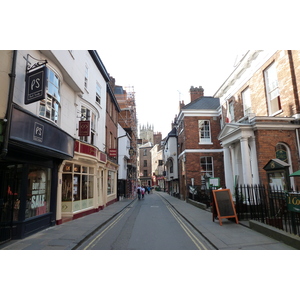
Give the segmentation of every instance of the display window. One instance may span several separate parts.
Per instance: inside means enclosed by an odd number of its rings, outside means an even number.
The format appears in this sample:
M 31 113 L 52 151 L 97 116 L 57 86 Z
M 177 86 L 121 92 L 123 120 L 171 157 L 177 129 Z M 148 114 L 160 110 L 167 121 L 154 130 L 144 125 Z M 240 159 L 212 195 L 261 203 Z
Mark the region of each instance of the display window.
M 114 189 L 115 176 L 115 172 L 112 171 L 108 171 L 107 187 L 107 195 L 113 194 L 115 192 Z
M 91 207 L 93 206 L 94 190 L 94 180 L 95 172 L 93 167 L 84 166 L 79 164 L 66 163 L 63 170 L 62 183 L 62 212 L 74 212 Z
M 26 219 L 47 213 L 50 211 L 50 198 L 51 176 L 51 170 L 47 168 L 43 168 L 38 166 L 29 166 L 28 178 L 27 199 L 26 203 L 25 218 Z

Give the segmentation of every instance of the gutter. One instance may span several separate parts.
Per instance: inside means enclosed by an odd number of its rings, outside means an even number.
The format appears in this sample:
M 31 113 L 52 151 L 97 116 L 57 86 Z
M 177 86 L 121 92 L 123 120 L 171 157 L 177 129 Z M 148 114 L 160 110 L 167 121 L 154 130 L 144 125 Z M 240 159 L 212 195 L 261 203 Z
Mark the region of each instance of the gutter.
M 2 152 L 1 150 L 0 158 L 5 158 L 8 152 L 8 143 L 11 125 L 11 119 L 13 104 L 13 98 L 15 81 L 16 73 L 16 68 L 17 50 L 13 50 L 13 56 L 11 72 L 9 75 L 11 79 L 10 83 L 7 108 L 6 115 L 6 122 L 4 138 Z

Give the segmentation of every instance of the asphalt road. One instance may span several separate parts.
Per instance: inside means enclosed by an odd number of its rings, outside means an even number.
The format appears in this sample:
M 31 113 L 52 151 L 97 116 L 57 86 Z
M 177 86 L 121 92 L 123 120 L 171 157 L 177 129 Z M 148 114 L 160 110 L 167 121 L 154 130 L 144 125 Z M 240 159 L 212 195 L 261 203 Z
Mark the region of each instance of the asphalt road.
M 96 233 L 81 245 L 77 250 L 210 250 L 214 249 L 206 240 L 183 219 L 177 213 L 169 203 L 157 194 L 147 194 L 144 199 L 135 201 Z

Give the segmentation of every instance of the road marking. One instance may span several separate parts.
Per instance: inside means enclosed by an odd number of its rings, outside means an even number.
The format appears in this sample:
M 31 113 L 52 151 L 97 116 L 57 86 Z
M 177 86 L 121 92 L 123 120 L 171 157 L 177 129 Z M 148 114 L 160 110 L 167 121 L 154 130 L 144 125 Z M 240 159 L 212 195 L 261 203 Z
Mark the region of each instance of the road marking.
M 166 200 L 163 200 L 165 203 L 168 209 L 171 213 L 182 228 L 190 238 L 199 250 L 208 250 L 205 246 L 194 234 L 186 225 L 173 207 L 169 204 L 164 201 Z
M 112 227 L 116 225 L 121 218 L 127 213 L 130 208 L 127 207 L 112 223 L 97 235 L 83 250 L 87 250 L 89 248 L 93 248 L 95 246 L 96 242 L 98 242 Z

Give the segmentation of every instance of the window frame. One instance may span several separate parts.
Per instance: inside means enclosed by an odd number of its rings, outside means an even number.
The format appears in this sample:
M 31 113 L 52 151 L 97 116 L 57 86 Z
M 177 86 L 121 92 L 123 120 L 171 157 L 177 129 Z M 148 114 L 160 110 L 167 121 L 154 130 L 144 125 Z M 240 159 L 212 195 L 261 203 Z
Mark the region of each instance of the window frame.
M 99 82 L 97 80 L 96 83 L 96 104 L 97 102 L 100 106 L 101 104 L 101 94 L 102 88 Z
M 274 60 L 263 72 L 264 76 L 265 86 L 265 90 L 267 102 L 268 111 L 270 116 L 273 116 L 281 112 L 282 110 L 281 106 L 280 95 L 278 79 L 275 62 Z M 273 110 L 274 102 L 278 109 Z M 272 93 L 276 94 L 274 95 L 276 96 L 272 96 Z
M 243 106 L 244 116 L 249 116 L 250 113 L 252 113 L 251 98 L 250 94 L 251 92 L 250 88 L 248 87 L 246 87 L 241 93 L 241 97 L 243 102 Z
M 210 120 L 198 120 L 199 139 L 199 144 L 212 144 L 211 135 L 211 129 Z M 209 137 L 202 137 L 203 134 L 207 134 L 208 132 Z M 200 125 L 204 123 L 207 122 L 207 124 L 202 125 Z M 207 127 L 208 124 L 208 131 L 206 127 Z
M 84 80 L 84 87 L 87 91 L 88 90 L 89 74 L 89 68 L 87 64 L 85 64 Z
M 213 156 L 201 156 L 200 159 L 200 175 L 202 180 L 206 179 L 207 178 L 213 178 L 214 176 L 214 163 Z M 207 177 L 207 173 L 210 172 L 211 172 L 211 176 L 209 177 Z M 209 164 L 207 161 L 208 157 L 211 161 Z M 211 166 L 211 170 L 208 170 L 210 169 L 206 167 L 208 166 Z M 205 160 L 204 164 L 202 163 L 202 161 L 204 158 Z M 202 168 L 203 164 L 204 166 L 205 164 L 205 170 Z M 201 171 L 203 170 L 204 170 L 205 171 Z
M 39 104 L 39 117 L 43 118 L 57 125 L 59 124 L 59 120 L 61 107 L 60 100 L 61 102 L 60 95 L 60 91 L 61 81 L 60 77 L 57 72 L 56 72 L 52 69 L 47 67 L 47 71 L 46 98 L 40 101 Z M 51 80 L 52 76 L 50 75 L 52 75 L 58 80 Z M 57 96 L 56 94 L 55 92 L 57 92 Z

